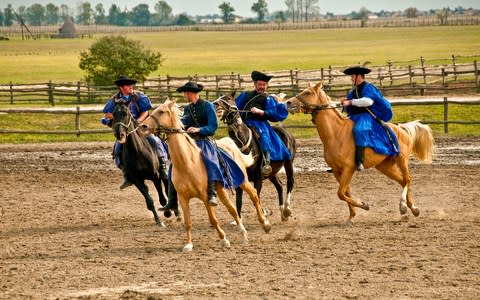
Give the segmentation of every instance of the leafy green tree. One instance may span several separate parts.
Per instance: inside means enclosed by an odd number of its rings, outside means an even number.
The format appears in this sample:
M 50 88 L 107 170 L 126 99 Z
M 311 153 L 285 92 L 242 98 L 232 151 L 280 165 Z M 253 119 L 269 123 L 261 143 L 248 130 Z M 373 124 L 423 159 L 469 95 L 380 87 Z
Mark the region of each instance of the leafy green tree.
M 82 24 L 86 25 L 90 24 L 93 16 L 93 10 L 90 2 L 79 2 L 78 7 L 77 23 Z
M 46 5 L 46 23 L 49 24 L 57 24 L 59 20 L 59 7 L 51 3 L 50 3 Z
M 151 13 L 150 15 L 149 6 L 146 4 L 140 4 L 134 7 L 133 8 L 131 14 L 131 20 L 130 20 L 133 25 L 140 26 L 145 26 L 149 25 L 150 19 Z
M 180 26 L 186 25 L 190 25 L 195 24 L 195 20 L 194 22 L 186 13 L 179 14 L 175 21 L 175 25 L 182 25 Z
M 267 4 L 265 0 L 258 0 L 257 2 L 252 5 L 251 10 L 257 14 L 258 18 L 258 22 L 261 23 L 265 22 L 265 18 L 268 13 L 268 11 Z
M 109 10 L 108 21 L 109 24 L 113 25 L 117 25 L 121 26 L 126 24 L 126 20 L 125 15 L 117 5 L 113 4 L 112 5 Z
M 219 7 L 219 8 L 221 12 L 223 21 L 226 23 L 230 23 L 233 21 L 234 17 L 233 13 L 235 10 L 231 5 L 229 2 L 223 2 Z
M 41 25 L 45 18 L 45 7 L 40 4 L 36 3 L 28 7 L 26 11 L 26 14 L 28 22 L 32 25 Z
M 155 5 L 154 7 L 157 14 L 160 22 L 161 24 L 165 24 L 168 23 L 172 16 L 172 9 L 168 4 L 166 1 L 158 1 Z
M 90 47 L 88 51 L 82 51 L 80 54 L 80 60 L 79 67 L 86 72 L 86 82 L 101 86 L 110 85 L 121 75 L 125 75 L 143 82 L 149 74 L 158 69 L 163 60 L 160 53 L 146 49 L 141 45 L 140 41 L 131 40 L 121 36 L 106 36 L 101 38 Z
M 4 15 L 2 11 L 0 11 L 0 26 L 3 25 L 4 19 Z
M 107 16 L 105 15 L 105 11 L 104 7 L 102 3 L 98 3 L 95 7 L 94 17 L 95 21 L 95 24 L 100 25 L 108 24 L 107 23 Z
M 14 18 L 14 14 L 13 9 L 11 4 L 7 4 L 9 5 L 4 9 L 4 23 L 2 23 L 6 26 L 11 26 L 13 23 Z

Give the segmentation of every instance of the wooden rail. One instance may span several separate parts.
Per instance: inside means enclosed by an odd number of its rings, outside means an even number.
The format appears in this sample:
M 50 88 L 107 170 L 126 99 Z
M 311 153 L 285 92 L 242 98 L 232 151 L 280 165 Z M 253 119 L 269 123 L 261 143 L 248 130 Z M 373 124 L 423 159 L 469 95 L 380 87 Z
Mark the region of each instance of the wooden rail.
M 23 109 L 11 108 L 0 108 L 0 113 L 14 114 L 31 113 L 54 114 L 75 114 L 75 130 L 48 130 L 44 129 L 40 130 L 28 130 L 6 129 L 0 129 L 0 134 L 76 134 L 78 137 L 82 134 L 89 134 L 108 133 L 112 130 L 107 128 L 100 129 L 81 130 L 80 116 L 84 114 L 102 114 L 102 109 L 92 108 L 82 108 L 78 106 L 75 108 L 49 108 L 45 109 L 27 108 Z M 446 96 L 442 99 L 436 100 L 423 100 L 419 101 L 405 100 L 398 100 L 392 101 L 392 106 L 413 105 L 443 105 L 443 120 L 422 120 L 423 123 L 430 124 L 444 124 L 444 133 L 448 135 L 448 124 L 462 124 L 466 125 L 475 124 L 480 124 L 480 120 L 450 120 L 448 108 L 449 104 L 464 105 L 480 105 L 480 100 L 449 100 Z M 312 125 L 290 125 L 280 124 L 287 128 L 316 128 Z M 225 126 L 221 124 L 220 128 L 225 128 Z

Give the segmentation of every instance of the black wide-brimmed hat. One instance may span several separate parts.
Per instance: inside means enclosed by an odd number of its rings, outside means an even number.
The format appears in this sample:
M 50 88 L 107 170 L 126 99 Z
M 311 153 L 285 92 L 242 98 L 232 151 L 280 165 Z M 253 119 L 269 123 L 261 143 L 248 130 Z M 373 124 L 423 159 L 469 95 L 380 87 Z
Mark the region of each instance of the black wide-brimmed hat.
M 137 81 L 133 79 L 128 78 L 128 76 L 122 75 L 120 75 L 116 81 L 115 79 L 115 83 L 117 86 L 130 85 L 134 85 Z
M 363 75 L 367 74 L 371 72 L 371 70 L 363 66 L 353 66 L 344 70 L 343 73 L 347 75 Z
M 251 77 L 253 81 L 257 81 L 258 80 L 267 82 L 273 77 L 275 76 L 271 75 L 268 75 L 264 73 L 258 71 L 254 71 L 251 73 Z
M 203 90 L 203 85 L 190 81 L 189 81 L 182 86 L 178 88 L 177 87 L 177 92 L 181 93 L 182 92 L 192 92 L 197 93 Z

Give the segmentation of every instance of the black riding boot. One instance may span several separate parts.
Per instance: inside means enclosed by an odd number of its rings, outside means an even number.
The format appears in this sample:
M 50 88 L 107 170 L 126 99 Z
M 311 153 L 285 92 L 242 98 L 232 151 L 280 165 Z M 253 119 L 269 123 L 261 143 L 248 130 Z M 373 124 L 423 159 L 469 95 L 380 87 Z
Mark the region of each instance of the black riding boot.
M 272 169 L 270 163 L 270 153 L 266 151 L 264 151 L 263 154 L 264 161 L 263 162 L 262 173 L 263 177 L 267 177 L 271 175 Z
M 208 204 L 211 206 L 217 206 L 218 204 L 217 196 L 216 191 L 216 183 L 213 181 L 209 181 L 208 183 L 208 187 L 207 191 L 208 195 Z
M 168 176 L 166 164 L 163 158 L 159 158 L 160 170 L 159 169 L 160 175 L 160 177 L 163 179 L 168 179 Z
M 172 181 L 169 181 L 168 184 L 168 199 L 167 203 L 164 207 L 160 208 L 160 211 L 174 210 L 178 210 L 178 202 L 177 193 L 173 184 Z
M 361 146 L 356 146 L 355 156 L 355 160 L 357 168 L 357 171 L 361 171 L 364 170 L 364 164 L 363 166 L 364 156 L 364 151 L 365 147 Z

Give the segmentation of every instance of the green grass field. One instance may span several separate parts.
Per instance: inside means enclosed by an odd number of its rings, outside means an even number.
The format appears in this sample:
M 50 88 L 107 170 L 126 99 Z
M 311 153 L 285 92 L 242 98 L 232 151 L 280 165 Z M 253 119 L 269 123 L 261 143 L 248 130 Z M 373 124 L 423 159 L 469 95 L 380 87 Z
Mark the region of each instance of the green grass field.
M 250 73 L 252 69 L 266 70 L 315 69 L 329 66 L 345 66 L 368 60 L 375 65 L 385 64 L 388 60 L 397 61 L 406 61 L 415 60 L 422 56 L 433 65 L 435 59 L 448 58 L 453 54 L 460 56 L 479 55 L 480 35 L 480 26 L 437 26 L 439 27 L 329 29 L 301 31 L 239 32 L 170 32 L 130 34 L 129 37 L 140 40 L 147 48 L 154 49 L 162 53 L 165 59 L 162 67 L 151 76 L 170 74 L 180 76 L 202 74 Z M 52 40 L 24 41 L 20 40 L 0 41 L 0 84 L 12 82 L 16 83 L 55 82 L 69 82 L 81 80 L 84 75 L 78 66 L 80 51 L 86 50 L 98 37 L 91 39 Z M 74 130 L 74 115 L 2 114 L 0 120 L 0 129 L 19 129 Z M 83 141 L 113 140 L 113 134 L 83 135 L 79 137 L 72 135 L 40 135 L 0 134 L 0 143 Z M 403 122 L 416 119 L 441 120 L 443 116 L 442 106 L 428 107 L 423 106 L 413 107 L 395 107 L 395 122 Z M 472 106 L 451 105 L 450 110 L 451 119 L 477 119 L 480 114 L 480 105 Z M 480 134 L 480 125 L 450 125 L 450 135 Z M 101 115 L 81 115 L 82 129 L 98 129 L 103 127 L 99 122 Z M 289 117 L 287 124 L 310 124 L 310 116 L 297 114 Z M 314 129 L 292 129 L 296 137 L 315 137 L 316 133 Z M 443 133 L 443 125 L 431 125 L 437 135 Z M 225 135 L 225 131 L 220 130 L 219 136 Z M 6 104 L 1 107 L 12 107 Z
M 165 59 L 162 67 L 151 76 L 160 75 L 226 74 L 232 72 L 248 74 L 253 69 L 267 70 L 316 69 L 330 66 L 343 66 L 368 61 L 378 65 L 385 64 L 389 59 L 393 61 L 406 61 L 418 59 L 422 56 L 428 60 L 448 58 L 453 54 L 461 56 L 479 54 L 480 36 L 480 26 L 440 26 L 436 27 L 401 28 L 361 28 L 296 31 L 238 32 L 168 32 L 128 34 L 129 38 L 138 39 L 148 48 L 161 52 Z M 99 36 L 92 39 L 56 39 L 0 41 L 0 83 L 21 83 L 79 81 L 84 75 L 78 66 L 80 52 L 86 50 Z

